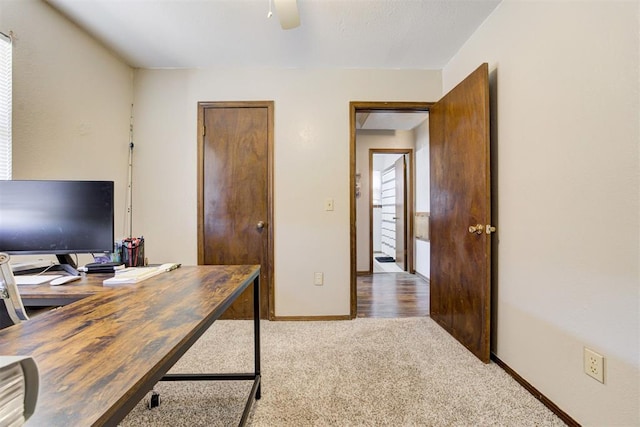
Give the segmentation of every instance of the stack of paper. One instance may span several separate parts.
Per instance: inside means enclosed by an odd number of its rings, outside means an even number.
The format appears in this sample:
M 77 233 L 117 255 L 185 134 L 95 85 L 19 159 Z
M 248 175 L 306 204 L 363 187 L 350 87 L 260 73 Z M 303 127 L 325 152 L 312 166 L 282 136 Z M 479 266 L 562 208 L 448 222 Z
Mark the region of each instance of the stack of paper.
M 17 363 L 4 367 L 0 368 L 0 426 L 22 426 L 25 422 L 24 414 L 25 410 L 25 392 L 26 392 L 24 375 L 21 364 Z

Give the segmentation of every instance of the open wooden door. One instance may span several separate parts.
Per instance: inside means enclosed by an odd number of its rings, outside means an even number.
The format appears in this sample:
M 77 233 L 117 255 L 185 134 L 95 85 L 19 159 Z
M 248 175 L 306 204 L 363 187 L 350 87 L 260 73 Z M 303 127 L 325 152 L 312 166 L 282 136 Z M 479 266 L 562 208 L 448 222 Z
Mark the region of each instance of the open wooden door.
M 396 265 L 404 271 L 407 271 L 407 235 L 406 231 L 407 221 L 406 219 L 407 215 L 406 202 L 407 198 L 406 189 L 406 166 L 405 155 L 403 154 L 396 160 L 394 165 L 395 169 L 395 261 Z
M 430 308 L 432 318 L 480 359 L 486 363 L 490 360 L 491 276 L 491 209 L 488 66 L 486 62 L 430 108 L 431 208 L 430 220 L 431 249 Z

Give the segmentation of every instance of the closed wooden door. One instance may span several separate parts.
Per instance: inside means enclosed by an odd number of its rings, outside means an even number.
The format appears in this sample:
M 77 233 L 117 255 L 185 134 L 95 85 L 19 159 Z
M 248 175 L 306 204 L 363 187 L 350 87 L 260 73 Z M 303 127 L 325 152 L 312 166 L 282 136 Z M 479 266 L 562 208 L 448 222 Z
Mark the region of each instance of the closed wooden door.
M 484 362 L 489 362 L 490 354 L 491 281 L 491 235 L 487 233 L 487 226 L 491 224 L 491 207 L 489 119 L 489 99 L 488 66 L 483 64 L 463 81 L 430 108 L 431 208 L 431 219 L 430 223 L 431 245 L 430 310 L 433 319 Z
M 243 264 L 261 264 L 261 318 L 273 316 L 272 274 L 273 232 L 272 228 L 271 187 L 273 102 L 239 102 L 235 103 L 199 103 L 200 142 L 199 147 L 199 221 L 198 264 L 224 265 Z M 223 318 L 253 318 L 252 289 L 247 289 L 226 312 Z
M 396 241 L 395 254 L 396 263 L 403 271 L 407 271 L 407 238 L 406 227 L 407 223 L 406 218 L 406 168 L 405 155 L 401 155 L 395 162 L 394 166 L 395 168 L 395 237 Z

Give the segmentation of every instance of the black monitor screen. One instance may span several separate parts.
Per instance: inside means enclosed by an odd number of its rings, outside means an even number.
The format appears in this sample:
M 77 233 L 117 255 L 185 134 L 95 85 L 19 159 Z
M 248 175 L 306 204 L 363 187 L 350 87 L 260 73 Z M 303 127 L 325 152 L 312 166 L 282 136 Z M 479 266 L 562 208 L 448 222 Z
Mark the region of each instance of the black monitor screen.
M 114 183 L 110 181 L 40 181 L 0 180 L 0 252 L 6 252 L 10 254 L 66 254 L 112 252 L 114 243 Z

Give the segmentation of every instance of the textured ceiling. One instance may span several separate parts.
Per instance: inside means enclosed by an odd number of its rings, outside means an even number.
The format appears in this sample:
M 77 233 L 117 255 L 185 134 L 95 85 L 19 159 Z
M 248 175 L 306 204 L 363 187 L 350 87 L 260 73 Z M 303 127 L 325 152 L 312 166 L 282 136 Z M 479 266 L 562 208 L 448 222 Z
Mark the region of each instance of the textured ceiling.
M 270 0 L 46 0 L 50 5 L 60 11 L 117 53 L 131 66 L 145 68 L 250 67 L 343 68 L 442 69 L 467 39 L 497 6 L 501 0 L 297 0 L 301 26 L 290 30 L 281 30 L 275 9 L 273 18 L 267 18 Z

